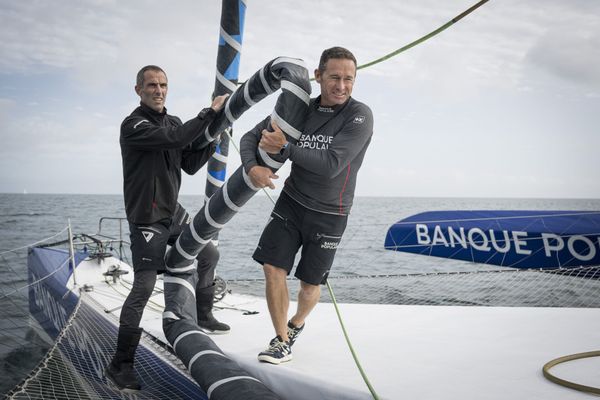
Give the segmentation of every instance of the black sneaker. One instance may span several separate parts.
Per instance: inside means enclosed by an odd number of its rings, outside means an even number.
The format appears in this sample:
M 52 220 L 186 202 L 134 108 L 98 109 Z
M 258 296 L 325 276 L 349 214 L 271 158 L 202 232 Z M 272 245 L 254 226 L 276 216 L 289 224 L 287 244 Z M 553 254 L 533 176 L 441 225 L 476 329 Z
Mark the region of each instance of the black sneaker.
M 296 327 L 292 324 L 290 319 L 287 325 L 288 330 L 287 331 L 288 338 L 290 347 L 292 347 L 300 333 L 301 333 L 305 326 L 305 322 L 301 327 Z
M 259 353 L 258 358 L 259 361 L 268 362 L 274 364 L 278 364 L 289 361 L 292 359 L 291 347 L 289 342 L 283 341 L 279 335 L 271 340 L 268 348 L 264 352 Z

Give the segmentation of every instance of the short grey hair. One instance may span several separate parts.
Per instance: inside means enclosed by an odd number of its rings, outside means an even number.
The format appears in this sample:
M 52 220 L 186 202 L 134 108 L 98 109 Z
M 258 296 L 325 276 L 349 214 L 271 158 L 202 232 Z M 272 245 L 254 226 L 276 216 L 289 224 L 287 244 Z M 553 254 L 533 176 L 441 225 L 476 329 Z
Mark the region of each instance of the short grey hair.
M 136 81 L 136 86 L 141 87 L 139 88 L 143 87 L 144 81 L 144 75 L 146 71 L 153 71 L 162 72 L 165 76 L 166 78 L 166 74 L 163 69 L 158 66 L 154 65 L 147 65 L 142 68 L 141 68 L 137 74 Z

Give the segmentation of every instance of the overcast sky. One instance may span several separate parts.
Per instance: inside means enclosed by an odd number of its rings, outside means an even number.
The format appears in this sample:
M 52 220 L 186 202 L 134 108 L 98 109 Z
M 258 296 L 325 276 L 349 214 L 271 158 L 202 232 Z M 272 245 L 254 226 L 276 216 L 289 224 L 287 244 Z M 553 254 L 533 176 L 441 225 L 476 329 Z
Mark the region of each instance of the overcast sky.
M 600 0 L 493 0 L 433 39 L 381 64 L 359 71 L 353 96 L 371 106 L 375 120 L 374 136 L 359 175 L 356 195 L 382 196 L 600 198 Z M 166 70 L 169 80 L 168 111 L 187 121 L 208 104 L 214 84 L 220 12 L 220 1 L 179 0 L 175 2 L 130 0 L 33 1 L 21 0 L 0 2 L 0 137 L 0 192 L 120 194 L 122 190 L 122 171 L 118 140 L 120 123 L 140 102 L 133 89 L 136 71 L 145 64 L 158 64 Z M 432 31 L 474 4 L 475 0 L 266 1 L 248 0 L 239 78 L 245 79 L 270 60 L 281 55 L 303 58 L 311 70 L 315 68 L 323 48 L 340 45 L 353 50 L 360 65 L 388 53 Z M 238 138 L 273 110 L 275 95 L 249 110 L 233 127 Z M 184 179 L 182 194 L 203 194 L 205 172 Z M 239 156 L 231 148 L 229 172 L 239 167 Z M 278 190 L 290 169 L 282 168 Z

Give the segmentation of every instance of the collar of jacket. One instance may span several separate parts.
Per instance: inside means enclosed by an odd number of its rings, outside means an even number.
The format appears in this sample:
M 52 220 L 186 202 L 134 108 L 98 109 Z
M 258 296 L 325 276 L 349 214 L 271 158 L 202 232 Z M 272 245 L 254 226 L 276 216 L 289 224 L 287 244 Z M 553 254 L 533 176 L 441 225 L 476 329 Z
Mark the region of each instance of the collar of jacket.
M 148 114 L 152 117 L 156 119 L 160 119 L 165 117 L 167 114 L 167 108 L 163 106 L 163 111 L 159 113 L 145 104 L 141 102 L 140 101 L 140 106 L 143 111 Z

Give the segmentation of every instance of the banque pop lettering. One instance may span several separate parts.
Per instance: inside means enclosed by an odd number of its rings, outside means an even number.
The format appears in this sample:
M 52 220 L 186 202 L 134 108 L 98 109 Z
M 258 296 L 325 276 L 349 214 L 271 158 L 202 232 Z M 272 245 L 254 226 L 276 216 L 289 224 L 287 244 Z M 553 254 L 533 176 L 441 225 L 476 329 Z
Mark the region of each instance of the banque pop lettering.
M 319 134 L 315 134 L 311 135 L 303 134 L 297 143 L 298 147 L 308 148 L 310 149 L 327 150 L 332 142 L 333 137 L 327 135 Z
M 551 233 L 542 233 L 534 238 L 529 236 L 528 232 L 503 230 L 498 232 L 491 229 L 486 231 L 480 228 L 471 228 L 467 230 L 463 227 L 456 229 L 452 227 L 443 227 L 436 224 L 431 235 L 429 227 L 423 223 L 415 226 L 418 244 L 435 246 L 440 245 L 453 248 L 460 246 L 466 250 L 469 246 L 478 251 L 489 252 L 493 250 L 500 253 L 507 253 L 512 250 L 518 255 L 530 255 L 532 251 L 527 244 L 529 240 L 542 240 L 545 257 L 554 257 L 558 251 L 562 251 L 566 248 L 571 256 L 581 261 L 588 261 L 594 258 L 600 249 L 600 237 L 596 237 L 595 240 L 583 235 L 572 235 L 565 237 Z

